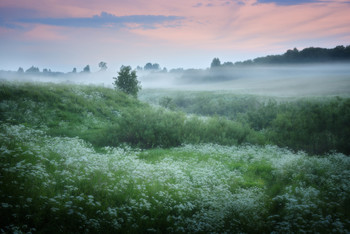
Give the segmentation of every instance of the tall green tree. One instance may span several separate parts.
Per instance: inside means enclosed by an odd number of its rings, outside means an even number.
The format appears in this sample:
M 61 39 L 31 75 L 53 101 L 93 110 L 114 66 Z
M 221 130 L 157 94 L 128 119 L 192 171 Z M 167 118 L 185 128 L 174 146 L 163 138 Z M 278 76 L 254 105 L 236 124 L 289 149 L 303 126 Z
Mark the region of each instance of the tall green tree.
M 132 70 L 130 66 L 123 66 L 119 69 L 121 70 L 118 73 L 118 77 L 113 77 L 114 81 L 114 84 L 115 88 L 135 97 L 137 97 L 137 94 L 140 89 L 141 91 L 141 86 L 139 81 L 137 79 L 136 71 Z

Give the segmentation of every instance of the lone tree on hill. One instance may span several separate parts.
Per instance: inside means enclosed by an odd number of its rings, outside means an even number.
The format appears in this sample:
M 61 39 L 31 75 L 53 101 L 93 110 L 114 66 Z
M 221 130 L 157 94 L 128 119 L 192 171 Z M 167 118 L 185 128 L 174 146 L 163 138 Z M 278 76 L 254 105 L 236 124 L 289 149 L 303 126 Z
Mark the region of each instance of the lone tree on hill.
M 139 81 L 137 79 L 136 71 L 132 71 L 130 66 L 122 66 L 119 72 L 118 73 L 118 77 L 113 77 L 114 80 L 115 78 L 114 84 L 115 88 L 133 96 L 136 97 L 139 90 L 141 90 L 141 86 Z

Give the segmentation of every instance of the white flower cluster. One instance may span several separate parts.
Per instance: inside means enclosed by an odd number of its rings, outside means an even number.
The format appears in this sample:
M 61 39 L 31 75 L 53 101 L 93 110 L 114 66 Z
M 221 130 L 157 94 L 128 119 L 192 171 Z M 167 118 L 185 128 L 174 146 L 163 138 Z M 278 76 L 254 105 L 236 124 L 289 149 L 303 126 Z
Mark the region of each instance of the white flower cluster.
M 40 220 L 39 214 L 46 214 L 58 225 L 63 225 L 64 221 L 74 219 L 80 231 L 99 231 L 103 230 L 164 232 L 286 232 L 310 232 L 322 230 L 329 230 L 335 232 L 348 232 L 349 220 L 342 212 L 342 206 L 350 197 L 350 159 L 342 154 L 334 154 L 323 157 L 309 157 L 303 153 L 293 153 L 287 150 L 272 146 L 261 147 L 251 146 L 228 147 L 209 144 L 203 145 L 188 145 L 163 151 L 163 156 L 153 160 L 146 158 L 151 156 L 153 151 L 145 151 L 107 147 L 96 153 L 91 145 L 78 138 L 54 137 L 47 136 L 41 131 L 35 130 L 19 125 L 13 126 L 2 123 L 0 130 L 1 212 L 8 215 L 6 225 L 0 230 L 7 232 L 17 231 L 30 232 L 37 229 L 32 220 Z M 271 190 L 275 181 L 279 185 L 277 193 Z M 16 220 L 28 220 L 28 224 L 16 223 Z M 69 226 L 63 226 L 61 230 L 69 230 Z

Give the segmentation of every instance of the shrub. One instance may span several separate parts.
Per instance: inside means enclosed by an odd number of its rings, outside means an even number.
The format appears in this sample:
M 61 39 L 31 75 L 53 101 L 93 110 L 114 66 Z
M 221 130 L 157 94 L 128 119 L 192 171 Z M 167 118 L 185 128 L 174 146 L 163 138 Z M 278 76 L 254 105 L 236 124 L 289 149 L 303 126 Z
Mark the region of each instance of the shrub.
M 116 134 L 117 141 L 127 143 L 136 146 L 144 148 L 179 146 L 182 142 L 182 134 L 185 117 L 183 114 L 168 111 L 161 109 L 156 110 L 152 108 L 142 108 L 138 109 L 133 109 L 132 111 L 123 113 L 120 119 L 118 120 L 115 128 L 111 130 Z

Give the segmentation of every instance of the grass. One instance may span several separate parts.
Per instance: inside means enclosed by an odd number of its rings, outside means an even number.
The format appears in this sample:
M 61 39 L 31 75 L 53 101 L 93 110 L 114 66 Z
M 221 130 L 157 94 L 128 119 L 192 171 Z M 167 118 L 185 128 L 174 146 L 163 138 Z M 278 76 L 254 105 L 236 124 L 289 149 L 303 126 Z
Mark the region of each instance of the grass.
M 149 106 L 125 95 L 106 88 L 91 86 L 75 86 L 44 84 L 25 84 L 3 83 L 0 90 L 1 99 L 0 132 L 0 232 L 52 232 L 75 233 L 79 232 L 134 233 L 180 233 L 207 232 L 226 233 L 309 232 L 332 233 L 345 233 L 350 231 L 350 158 L 343 154 L 335 152 L 312 157 L 303 151 L 297 152 L 271 145 L 233 144 L 217 144 L 215 134 L 217 128 L 232 125 L 231 132 L 244 126 L 226 119 L 193 117 L 180 113 Z M 160 138 L 165 145 L 164 140 L 178 139 L 176 134 L 190 133 L 199 140 L 193 143 L 176 146 L 147 148 L 131 147 L 120 136 L 128 131 L 141 133 L 139 140 L 147 137 L 142 134 L 146 130 L 170 134 Z M 180 127 L 175 131 L 163 131 L 167 126 Z M 240 134 L 229 135 L 232 141 L 238 141 Z M 148 117 L 142 119 L 142 113 Z M 191 126 L 191 131 L 184 131 Z M 205 134 L 212 134 L 207 139 Z

